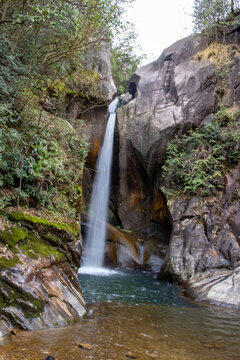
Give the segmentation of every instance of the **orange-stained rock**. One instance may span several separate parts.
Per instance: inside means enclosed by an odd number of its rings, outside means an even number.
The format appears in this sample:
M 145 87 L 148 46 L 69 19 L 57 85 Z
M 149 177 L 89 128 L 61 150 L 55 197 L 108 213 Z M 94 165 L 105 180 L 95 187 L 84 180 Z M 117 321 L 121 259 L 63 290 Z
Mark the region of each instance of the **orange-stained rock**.
M 108 242 L 106 252 L 107 250 L 107 255 L 112 264 L 117 265 L 119 264 L 124 265 L 130 264 L 128 265 L 138 264 L 140 263 L 139 256 L 139 252 L 138 243 L 140 240 L 137 236 L 130 232 L 115 228 L 115 227 L 107 223 L 107 238 Z M 81 217 L 82 221 L 87 222 L 88 216 L 86 213 L 82 213 Z
M 90 345 L 85 343 L 80 343 L 78 346 L 82 349 L 90 351 L 94 348 Z
M 154 189 L 150 208 L 150 219 L 160 224 L 165 224 L 169 223 L 170 215 L 168 210 L 166 197 L 164 195 L 159 189 Z
M 129 351 L 129 352 L 126 353 L 126 357 L 132 359 L 137 359 L 138 358 L 137 355 Z

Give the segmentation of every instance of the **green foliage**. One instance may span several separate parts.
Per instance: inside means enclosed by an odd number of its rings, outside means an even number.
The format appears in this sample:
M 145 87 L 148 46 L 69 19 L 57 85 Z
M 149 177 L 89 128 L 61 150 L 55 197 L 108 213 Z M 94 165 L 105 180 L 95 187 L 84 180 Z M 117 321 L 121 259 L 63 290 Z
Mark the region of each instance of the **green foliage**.
M 82 167 L 87 153 L 87 144 L 63 118 L 67 117 L 70 122 L 66 107 L 76 98 L 84 100 L 80 103 L 83 111 L 101 101 L 99 93 L 99 78 L 93 67 L 89 70 L 86 66 L 89 53 L 97 51 L 102 41 L 110 43 L 114 35 L 122 31 L 124 27 L 123 16 L 126 5 L 134 0 L 67 0 L 36 0 L 26 1 L 5 0 L 0 3 L 0 28 L 1 32 L 0 45 L 0 209 L 10 206 L 34 207 L 40 210 L 44 208 L 55 214 L 60 214 L 64 216 L 76 217 L 81 208 L 81 195 L 78 191 L 78 186 L 81 186 Z
M 8 38 L 2 37 L 0 39 L 0 60 L 1 58 L 0 65 L 0 102 L 5 101 L 9 102 L 16 98 L 16 90 L 19 83 L 19 77 L 24 75 L 26 70 L 25 66 L 20 60 L 19 54 L 13 54 L 11 50 L 12 46 L 11 42 Z M 6 104 L 6 108 L 5 111 L 10 108 L 10 104 Z M 3 109 L 0 110 L 3 111 Z
M 95 46 L 104 39 L 109 39 L 122 28 L 122 15 L 124 11 L 124 4 L 132 2 L 132 0 L 102 0 L 98 1 L 94 0 L 70 0 L 66 1 L 62 0 L 53 0 L 41 1 L 33 0 L 29 1 L 21 0 L 16 3 L 14 0 L 9 0 L 0 4 L 0 10 L 1 18 L 0 25 L 2 29 L 2 34 L 5 35 L 11 45 L 12 54 L 20 53 L 25 56 L 23 61 L 28 69 L 28 73 L 46 71 L 47 68 L 64 60 L 79 56 L 78 52 L 84 53 Z
M 188 193 L 203 196 L 211 194 L 217 189 L 222 188 L 222 177 L 223 173 L 228 171 L 231 166 L 234 166 L 240 158 L 240 115 L 238 111 L 233 118 L 223 107 L 215 116 L 213 121 L 194 131 L 190 129 L 189 133 L 180 137 L 176 136 L 168 145 L 166 158 L 164 162 L 162 176 L 162 182 L 166 188 L 181 193 Z
M 134 30 L 130 28 L 124 37 L 124 34 L 115 45 L 112 46 L 112 72 L 114 81 L 117 88 L 118 94 L 122 94 L 126 92 L 129 80 L 131 76 L 136 70 L 142 61 L 145 57 L 145 55 L 137 55 L 136 53 L 137 47 L 136 42 L 137 44 L 137 36 Z
M 0 123 L 2 126 L 0 129 L 0 188 L 14 190 L 12 197 L 2 194 L 0 205 L 1 209 L 10 204 L 15 205 L 17 197 L 19 196 L 22 204 L 46 207 L 52 210 L 56 209 L 60 212 L 74 216 L 76 211 L 77 194 L 76 185 L 78 184 L 83 162 L 87 154 L 87 144 L 84 140 L 80 139 L 74 130 L 63 120 L 56 118 L 50 120 L 50 122 L 54 120 L 54 126 L 42 128 L 39 134 L 36 121 L 28 122 L 28 120 L 7 107 L 0 107 Z M 22 182 L 21 190 L 19 188 L 20 177 Z M 58 199 L 62 200 L 56 204 Z
M 228 0 L 195 0 L 194 3 L 194 20 L 195 30 L 200 32 L 203 30 L 208 29 L 213 26 L 217 26 L 215 25 L 220 22 L 224 22 L 228 13 L 229 13 L 230 9 L 229 5 L 230 5 Z
M 193 15 L 194 21 L 194 27 L 196 32 L 201 32 L 203 31 L 211 35 L 216 34 L 218 30 L 222 29 L 229 24 L 234 23 L 234 17 L 239 11 L 239 0 L 194 0 L 194 11 Z
M 16 244 L 21 241 L 25 239 L 27 235 L 27 232 L 23 230 L 19 227 L 14 227 L 10 229 L 0 232 L 0 241 L 4 244 L 8 246 L 9 248 L 14 250 Z
M 200 32 L 204 30 L 209 32 L 215 29 L 219 28 L 224 25 L 231 10 L 231 2 L 228 0 L 194 0 L 194 15 L 193 13 L 194 20 L 194 26 L 196 31 Z

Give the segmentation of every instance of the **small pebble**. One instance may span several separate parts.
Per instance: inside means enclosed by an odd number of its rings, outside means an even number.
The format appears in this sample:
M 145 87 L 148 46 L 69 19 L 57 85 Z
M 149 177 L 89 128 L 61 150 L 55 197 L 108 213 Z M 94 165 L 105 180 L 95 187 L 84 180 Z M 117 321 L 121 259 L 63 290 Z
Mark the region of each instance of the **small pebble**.
M 223 344 L 216 344 L 215 347 L 218 348 L 225 348 L 225 345 Z
M 126 355 L 127 358 L 136 359 L 137 359 L 137 355 L 130 352 L 127 352 Z
M 88 344 L 80 343 L 78 346 L 82 349 L 90 351 L 94 348 L 92 346 Z
M 148 351 L 146 352 L 148 357 L 153 358 L 159 358 L 159 353 L 156 351 L 154 351 L 150 353 Z
M 208 348 L 215 348 L 215 345 L 206 343 L 202 345 L 205 347 Z

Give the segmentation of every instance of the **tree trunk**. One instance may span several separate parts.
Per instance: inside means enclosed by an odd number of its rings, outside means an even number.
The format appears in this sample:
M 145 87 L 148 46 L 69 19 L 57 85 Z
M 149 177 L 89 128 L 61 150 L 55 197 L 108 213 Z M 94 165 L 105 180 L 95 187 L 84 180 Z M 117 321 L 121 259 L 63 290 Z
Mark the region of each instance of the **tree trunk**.
M 3 2 L 1 14 L 1 19 L 0 17 L 1 22 L 4 22 L 5 18 L 6 20 L 6 15 L 9 5 L 9 4 L 11 0 L 7 0 Z

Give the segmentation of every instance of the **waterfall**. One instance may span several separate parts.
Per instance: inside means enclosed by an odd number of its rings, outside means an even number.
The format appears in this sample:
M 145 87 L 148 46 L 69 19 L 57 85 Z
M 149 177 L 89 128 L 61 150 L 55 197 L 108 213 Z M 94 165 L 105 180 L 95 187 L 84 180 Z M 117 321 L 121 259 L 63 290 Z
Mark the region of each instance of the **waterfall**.
M 145 249 L 144 245 L 144 241 L 142 241 L 139 245 L 139 264 L 142 265 L 143 265 L 144 259 L 144 253 Z
M 101 268 L 103 265 L 105 249 L 106 229 L 106 225 L 108 214 L 108 209 L 110 186 L 111 170 L 113 146 L 114 131 L 116 115 L 116 111 L 118 104 L 118 99 L 114 99 L 109 106 L 109 117 L 106 130 L 103 144 L 97 160 L 96 171 L 96 175 L 94 181 L 90 204 L 89 217 L 89 221 L 87 229 L 86 256 L 83 260 L 83 266 L 80 271 L 84 273 L 84 268 Z

